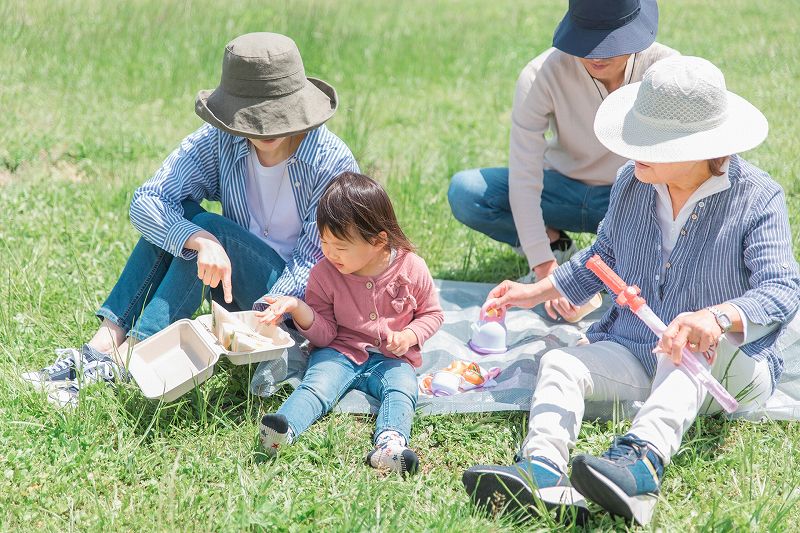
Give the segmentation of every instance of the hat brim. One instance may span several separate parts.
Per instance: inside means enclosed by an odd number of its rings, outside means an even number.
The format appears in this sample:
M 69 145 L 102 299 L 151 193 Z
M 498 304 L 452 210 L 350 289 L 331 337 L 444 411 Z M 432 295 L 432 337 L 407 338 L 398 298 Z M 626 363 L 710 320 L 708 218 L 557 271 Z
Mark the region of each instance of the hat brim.
M 712 128 L 697 132 L 681 131 L 677 128 L 658 128 L 639 119 L 633 112 L 633 107 L 641 82 L 621 87 L 610 94 L 603 102 L 597 112 L 594 123 L 594 132 L 599 141 L 610 151 L 628 159 L 648 163 L 662 163 L 696 161 L 728 156 L 754 148 L 766 138 L 768 131 L 768 120 L 758 109 L 743 98 L 729 91 L 727 93 L 728 107 L 726 120 Z
M 553 41 L 553 46 L 565 53 L 582 58 L 607 58 L 636 53 L 647 49 L 655 40 L 657 35 L 659 14 L 656 0 L 642 0 L 639 15 L 627 24 L 613 30 L 603 29 L 588 29 L 578 26 L 572 19 L 568 11 L 554 32 Z
M 306 132 L 318 127 L 332 117 L 338 106 L 338 99 L 335 89 L 324 81 L 309 77 L 303 88 L 286 96 L 268 99 L 260 98 L 244 98 L 226 93 L 221 86 L 212 91 L 205 90 L 198 93 L 195 104 L 195 110 L 198 116 L 210 124 L 233 135 L 255 139 L 269 139 L 285 137 Z

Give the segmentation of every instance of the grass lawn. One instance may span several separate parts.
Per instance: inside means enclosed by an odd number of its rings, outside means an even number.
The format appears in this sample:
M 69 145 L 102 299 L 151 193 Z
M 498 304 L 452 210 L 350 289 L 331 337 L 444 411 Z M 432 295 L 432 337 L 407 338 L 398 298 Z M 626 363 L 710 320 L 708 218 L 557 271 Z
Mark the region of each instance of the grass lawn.
M 423 473 L 407 481 L 382 475 L 362 464 L 374 423 L 370 418 L 336 414 L 322 419 L 276 462 L 263 460 L 256 441 L 258 414 L 276 409 L 288 392 L 266 401 L 245 393 L 251 369 L 221 365 L 208 383 L 175 403 L 159 406 L 144 399 L 132 383 L 116 391 L 90 388 L 76 412 L 57 411 L 15 377 L 19 372 L 51 363 L 54 348 L 80 345 L 97 325 L 93 312 L 108 294 L 138 236 L 126 216 L 133 189 L 150 176 L 181 138 L 202 124 L 192 111 L 195 93 L 218 84 L 222 49 L 234 36 L 251 31 L 277 31 L 294 37 L 303 55 L 307 73 L 330 81 L 338 90 L 342 106 L 329 126 L 350 145 L 365 171 L 387 184 L 402 223 L 437 277 L 489 281 L 522 275 L 526 267 L 509 249 L 466 230 L 451 217 L 446 198 L 448 179 L 457 169 L 506 164 L 511 101 L 515 80 L 523 65 L 548 45 L 567 2 L 502 0 L 261 2 L 253 0 L 197 1 L 6 0 L 0 3 L 0 278 L 0 530 L 160 530 L 503 531 L 567 527 L 545 520 L 521 525 L 475 513 L 460 484 L 462 470 L 478 462 L 509 463 L 525 432 L 526 414 L 416 417 L 413 442 L 422 460 Z M 783 0 L 662 0 L 659 40 L 687 54 L 705 56 L 723 69 L 729 87 L 763 110 L 771 123 L 769 140 L 746 157 L 772 174 L 786 189 L 797 247 L 800 228 L 799 135 L 795 116 L 800 95 L 800 16 Z M 797 424 L 754 424 L 705 419 L 696 422 L 667 473 L 652 530 L 796 530 L 800 492 L 800 431 Z M 626 423 L 584 422 L 579 448 L 600 453 Z M 597 512 L 588 526 L 594 529 L 619 529 L 627 526 Z

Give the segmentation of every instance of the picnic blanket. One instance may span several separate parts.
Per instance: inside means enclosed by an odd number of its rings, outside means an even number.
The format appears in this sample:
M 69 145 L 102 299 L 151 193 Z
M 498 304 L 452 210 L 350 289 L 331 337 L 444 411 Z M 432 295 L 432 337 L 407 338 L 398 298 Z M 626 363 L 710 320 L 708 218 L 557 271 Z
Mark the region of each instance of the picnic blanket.
M 532 310 L 511 309 L 506 318 L 508 351 L 500 355 L 478 355 L 466 346 L 471 334 L 471 324 L 477 320 L 480 306 L 493 286 L 489 284 L 443 280 L 436 280 L 445 317 L 441 330 L 426 342 L 423 348 L 423 366 L 417 370 L 418 377 L 446 367 L 455 359 L 478 362 L 482 367 L 500 367 L 501 372 L 493 388 L 440 397 L 420 396 L 416 407 L 421 414 L 433 414 L 502 411 L 528 411 L 536 381 L 539 357 L 547 351 L 555 348 L 576 345 L 592 322 L 596 321 L 611 304 L 610 297 L 605 294 L 603 305 L 578 323 L 555 322 L 546 317 L 541 308 Z M 758 421 L 765 417 L 782 420 L 800 420 L 800 318 L 795 318 L 778 341 L 785 361 L 785 369 L 775 393 L 760 411 L 748 413 L 744 418 Z M 299 385 L 306 367 L 307 355 L 299 348 L 302 338 L 297 336 L 298 344 L 285 352 L 280 359 L 259 363 L 251 383 L 251 393 L 268 397 L 284 384 L 294 387 Z M 610 419 L 616 416 L 633 416 L 642 402 L 587 402 L 585 419 Z M 336 406 L 336 411 L 356 413 L 376 413 L 379 405 L 375 399 L 359 391 L 349 391 Z

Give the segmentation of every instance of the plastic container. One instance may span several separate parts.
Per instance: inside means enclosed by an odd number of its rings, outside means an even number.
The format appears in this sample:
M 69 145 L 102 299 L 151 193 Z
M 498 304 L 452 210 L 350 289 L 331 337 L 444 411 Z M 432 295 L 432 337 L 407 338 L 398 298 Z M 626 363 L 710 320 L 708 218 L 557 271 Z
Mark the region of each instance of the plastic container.
M 127 367 L 145 397 L 170 402 L 193 389 L 213 375 L 213 367 L 221 357 L 226 357 L 234 364 L 239 365 L 279 358 L 285 349 L 295 344 L 291 336 L 279 327 L 266 331 L 266 327 L 258 330 L 261 334 L 268 332 L 275 341 L 275 347 L 268 350 L 240 353 L 226 351 L 211 332 L 211 315 L 204 315 L 194 320 L 182 319 L 134 346 Z M 242 320 L 252 325 L 255 318 L 253 310 L 235 313 Z
M 472 335 L 468 345 L 474 352 L 485 355 L 488 354 L 501 354 L 507 352 L 507 343 L 506 345 L 507 332 L 504 321 L 504 311 L 499 309 L 494 309 L 487 311 L 485 303 L 480 310 L 478 322 L 471 325 Z

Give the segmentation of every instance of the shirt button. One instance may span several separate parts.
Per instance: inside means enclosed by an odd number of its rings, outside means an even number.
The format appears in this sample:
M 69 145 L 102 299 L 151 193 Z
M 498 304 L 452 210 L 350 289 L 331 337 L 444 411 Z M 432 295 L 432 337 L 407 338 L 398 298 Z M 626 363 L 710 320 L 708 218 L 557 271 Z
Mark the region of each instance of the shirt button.
M 660 279 L 660 275 L 656 274 L 654 277 L 656 281 L 659 281 Z
M 692 220 L 696 220 L 698 219 L 698 215 L 696 213 L 692 213 L 691 218 Z
M 684 229 L 680 229 L 682 230 L 680 232 L 681 236 L 685 236 L 687 233 L 688 232 Z
M 665 265 L 666 270 L 671 268 L 671 264 L 672 263 L 668 262 Z
M 701 200 L 698 204 L 698 207 L 703 208 L 705 205 L 706 204 L 702 201 Z
M 787 269 L 789 268 L 789 264 L 784 262 L 784 263 L 781 264 L 781 266 L 783 269 Z
M 296 187 L 300 187 L 300 181 L 295 181 L 294 184 Z
M 369 280 L 366 284 L 366 288 L 370 290 L 373 288 L 373 283 L 370 281 Z
M 380 346 L 381 341 L 380 339 L 376 339 L 373 344 L 377 347 Z
M 370 320 L 374 320 L 373 321 L 377 319 L 377 314 L 375 312 L 371 312 L 369 316 Z

